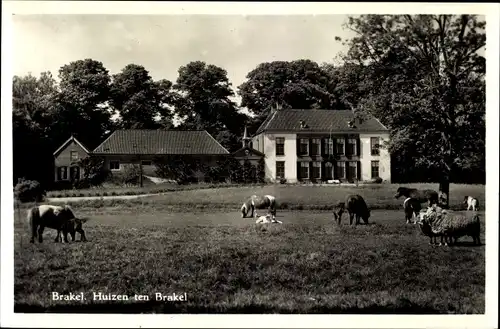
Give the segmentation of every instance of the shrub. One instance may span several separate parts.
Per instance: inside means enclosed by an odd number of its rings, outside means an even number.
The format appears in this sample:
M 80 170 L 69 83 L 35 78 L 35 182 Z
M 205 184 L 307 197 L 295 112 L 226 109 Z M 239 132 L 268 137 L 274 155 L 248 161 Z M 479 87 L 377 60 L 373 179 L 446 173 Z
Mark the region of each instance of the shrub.
M 23 178 L 20 178 L 14 189 L 14 194 L 17 199 L 22 202 L 34 202 L 32 201 L 38 202 L 43 201 L 46 195 L 46 191 L 42 187 L 38 181 L 31 180 L 27 180 Z
M 104 158 L 92 156 L 87 158 L 81 159 L 79 164 L 83 170 L 83 182 L 88 186 L 101 186 L 106 180 L 110 178 L 111 171 L 104 166 Z M 82 188 L 88 188 L 86 187 L 79 187 Z
M 371 179 L 370 178 L 369 183 L 376 184 L 381 184 L 383 181 L 383 179 L 379 177 L 376 177 Z
M 265 162 L 264 158 L 260 158 L 257 164 L 256 169 L 257 182 L 260 183 L 264 183 L 265 181 Z

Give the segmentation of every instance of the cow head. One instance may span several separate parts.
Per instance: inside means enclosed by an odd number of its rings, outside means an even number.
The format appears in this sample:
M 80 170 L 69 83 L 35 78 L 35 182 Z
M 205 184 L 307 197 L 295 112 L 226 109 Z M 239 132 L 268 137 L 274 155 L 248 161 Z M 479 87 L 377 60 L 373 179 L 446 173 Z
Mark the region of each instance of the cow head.
M 247 204 L 245 203 L 244 203 L 241 208 L 242 218 L 245 218 L 247 214 L 248 210 Z
M 402 193 L 403 193 L 404 188 L 400 187 L 397 190 L 396 195 L 395 193 L 395 198 L 397 199 L 403 195 Z
M 465 196 L 463 202 L 463 204 L 468 204 L 469 196 Z
M 335 205 L 333 210 L 334 220 L 338 222 L 341 218 L 343 213 L 345 210 L 345 204 L 344 202 L 340 202 Z
M 370 209 L 367 209 L 364 215 L 362 216 L 364 221 L 367 223 L 368 223 L 368 221 L 371 215 L 371 213 Z

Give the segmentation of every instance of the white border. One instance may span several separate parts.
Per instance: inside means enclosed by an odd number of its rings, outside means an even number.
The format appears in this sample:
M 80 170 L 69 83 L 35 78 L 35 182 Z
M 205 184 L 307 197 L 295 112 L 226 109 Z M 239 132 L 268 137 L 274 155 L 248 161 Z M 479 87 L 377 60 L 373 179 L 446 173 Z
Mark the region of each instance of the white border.
M 1 236 L 1 325 L 16 327 L 98 327 L 239 327 L 308 327 L 312 328 L 331 327 L 409 328 L 413 327 L 496 328 L 498 319 L 498 150 L 499 68 L 498 64 L 499 4 L 444 3 L 331 3 L 209 2 L 200 3 L 188 2 L 116 2 L 2 1 L 2 124 L 1 171 L 2 175 Z M 10 14 L 20 14 L 163 14 L 243 14 L 247 15 L 334 14 L 395 14 L 406 13 L 437 14 L 477 14 L 486 15 L 487 27 L 487 46 L 486 50 L 487 64 L 487 157 L 486 216 L 488 220 L 486 234 L 486 315 L 412 316 L 358 315 L 126 315 L 13 314 L 13 244 L 12 144 L 11 105 L 12 74 L 10 45 L 12 41 L 12 23 Z

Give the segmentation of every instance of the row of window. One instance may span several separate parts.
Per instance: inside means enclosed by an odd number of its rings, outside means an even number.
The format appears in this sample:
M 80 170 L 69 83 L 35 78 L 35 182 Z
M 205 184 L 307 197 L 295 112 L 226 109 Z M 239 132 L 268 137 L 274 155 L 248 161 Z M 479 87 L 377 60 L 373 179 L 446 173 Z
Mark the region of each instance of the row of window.
M 300 164 L 299 174 L 301 179 L 319 179 L 322 177 L 328 179 L 334 179 L 334 167 L 332 163 L 328 162 L 325 163 L 324 172 L 322 176 L 321 169 L 321 162 L 299 162 Z M 337 164 L 335 178 L 339 179 L 352 178 L 357 176 L 357 169 L 358 161 L 348 161 L 348 168 L 346 171 L 346 162 L 342 161 L 338 161 Z M 285 161 L 276 161 L 276 179 L 285 178 Z M 371 161 L 371 177 L 374 178 L 379 177 L 379 160 L 375 161 Z
M 70 177 L 73 181 L 80 178 L 80 168 L 76 166 L 70 167 L 69 168 L 69 177 L 68 174 L 68 167 L 66 166 L 62 166 L 57 168 L 57 180 L 68 180 Z
M 338 154 L 343 155 L 353 155 L 357 154 L 357 138 L 347 138 L 347 150 L 345 144 L 345 138 L 336 138 L 335 149 L 334 148 L 334 139 L 328 138 L 323 138 L 323 154 L 328 155 Z M 299 139 L 298 155 L 302 156 L 307 155 L 315 156 L 321 154 L 321 139 L 317 138 L 311 140 L 311 144 L 309 139 Z M 276 156 L 285 156 L 285 137 L 277 137 L 275 141 L 276 143 Z M 376 156 L 380 155 L 379 145 L 380 141 L 380 137 L 373 137 L 370 139 L 371 149 L 371 155 Z

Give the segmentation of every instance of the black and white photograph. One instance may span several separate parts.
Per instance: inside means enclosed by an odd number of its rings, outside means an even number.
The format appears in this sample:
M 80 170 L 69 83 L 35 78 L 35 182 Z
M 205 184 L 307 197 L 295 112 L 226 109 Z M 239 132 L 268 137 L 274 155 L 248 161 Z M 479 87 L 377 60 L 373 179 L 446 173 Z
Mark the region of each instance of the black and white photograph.
M 466 3 L 307 3 L 2 1 L 2 279 L 2 325 L 41 327 L 119 326 L 204 327 L 443 327 L 494 328 L 498 321 L 498 55 L 499 5 Z M 97 316 L 114 317 L 118 322 L 97 320 Z

